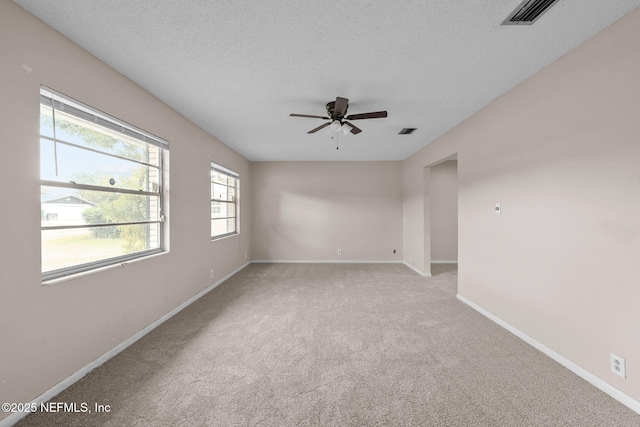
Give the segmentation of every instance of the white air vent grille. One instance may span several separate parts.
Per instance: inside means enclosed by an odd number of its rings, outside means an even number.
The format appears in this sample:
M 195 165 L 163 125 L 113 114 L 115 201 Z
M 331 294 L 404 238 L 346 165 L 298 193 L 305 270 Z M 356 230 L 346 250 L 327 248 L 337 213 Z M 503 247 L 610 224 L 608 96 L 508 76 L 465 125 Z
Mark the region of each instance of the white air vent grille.
M 503 25 L 531 25 L 544 13 L 552 6 L 558 2 L 558 0 L 525 0 L 516 8 L 502 24 Z

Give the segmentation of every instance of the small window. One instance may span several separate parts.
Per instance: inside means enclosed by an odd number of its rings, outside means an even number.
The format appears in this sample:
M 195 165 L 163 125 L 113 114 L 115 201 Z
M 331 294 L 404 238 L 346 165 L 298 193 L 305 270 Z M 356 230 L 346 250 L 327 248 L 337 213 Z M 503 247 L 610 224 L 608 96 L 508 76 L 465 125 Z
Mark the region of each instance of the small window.
M 239 178 L 238 174 L 213 163 L 211 163 L 211 238 L 214 239 L 236 234 L 238 233 L 238 206 L 239 184 Z
M 121 262 L 163 251 L 163 157 L 168 150 L 168 144 L 162 140 L 83 104 L 46 88 L 42 88 L 40 102 L 41 245 L 42 277 L 46 280 Z

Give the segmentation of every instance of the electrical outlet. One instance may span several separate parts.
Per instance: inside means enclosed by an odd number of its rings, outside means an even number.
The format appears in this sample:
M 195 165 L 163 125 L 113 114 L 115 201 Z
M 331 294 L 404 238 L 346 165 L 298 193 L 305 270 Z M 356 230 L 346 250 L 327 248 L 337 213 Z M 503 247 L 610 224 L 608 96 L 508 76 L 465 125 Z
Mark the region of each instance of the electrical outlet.
M 396 249 L 393 249 L 393 254 L 396 254 Z
M 495 209 L 495 213 L 497 214 L 501 214 L 501 205 L 500 203 L 496 203 Z
M 341 249 L 337 249 L 337 255 L 341 255 Z
M 246 259 L 248 256 L 248 252 L 245 252 L 245 255 L 244 255 Z
M 210 278 L 214 278 L 215 274 L 214 269 L 211 269 L 210 272 Z
M 624 378 L 626 378 L 626 364 L 625 359 L 612 353 L 611 352 L 610 358 L 611 356 L 611 371 L 616 374 Z

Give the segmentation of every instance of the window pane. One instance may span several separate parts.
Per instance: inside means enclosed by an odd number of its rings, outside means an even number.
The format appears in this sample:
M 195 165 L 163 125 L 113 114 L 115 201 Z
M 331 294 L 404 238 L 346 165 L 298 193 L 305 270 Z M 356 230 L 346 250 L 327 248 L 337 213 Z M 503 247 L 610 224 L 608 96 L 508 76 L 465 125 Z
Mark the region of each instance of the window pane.
M 57 160 L 57 176 L 56 172 L 56 158 L 54 154 L 54 144 L 52 140 L 41 139 L 41 179 L 63 182 L 71 182 L 108 187 L 157 192 L 159 188 L 159 179 L 160 173 L 158 169 L 130 161 L 109 156 L 60 143 L 56 144 Z
M 40 169 L 41 179 L 57 180 L 56 175 L 56 168 L 55 151 L 53 142 L 45 139 L 40 139 Z
M 160 212 L 160 203 L 159 196 L 150 196 L 144 195 L 73 189 L 41 186 L 41 214 L 43 227 L 49 226 L 97 224 L 147 221 L 158 221 Z
M 230 218 L 235 218 L 236 214 L 236 207 L 235 203 L 227 203 L 222 206 L 223 210 L 223 214 L 226 210 L 226 216 Z
M 211 217 L 212 219 L 216 218 L 220 218 L 235 217 L 235 203 L 227 202 L 212 202 L 211 207 Z
M 68 114 L 60 110 L 56 110 L 55 124 L 56 136 L 57 139 L 88 147 L 127 158 L 159 166 L 159 148 L 139 140 Z
M 53 137 L 53 123 L 52 108 L 41 104 L 40 107 L 40 134 L 46 136 Z
M 212 235 L 213 237 L 217 236 L 235 232 L 235 219 L 212 219 L 211 224 Z
M 88 228 L 53 230 L 43 230 L 41 234 L 42 244 L 42 273 L 50 271 L 108 259 L 147 250 L 160 248 L 160 224 L 151 224 L 120 226 L 112 226 Z
M 235 190 L 233 187 L 229 187 L 224 185 L 213 183 L 212 188 L 212 199 L 218 200 L 229 201 L 235 201 Z
M 219 172 L 215 170 L 212 170 L 211 174 L 212 178 L 212 182 L 227 185 L 229 180 L 227 175 Z
M 211 217 L 213 218 L 218 215 L 221 214 L 222 207 L 221 206 L 221 202 L 211 202 Z

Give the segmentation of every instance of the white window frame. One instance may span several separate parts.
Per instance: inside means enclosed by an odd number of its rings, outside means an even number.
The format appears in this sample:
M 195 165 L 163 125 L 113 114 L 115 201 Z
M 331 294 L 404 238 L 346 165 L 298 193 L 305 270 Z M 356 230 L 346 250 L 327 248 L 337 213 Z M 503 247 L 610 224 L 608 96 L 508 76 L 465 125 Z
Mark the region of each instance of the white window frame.
M 235 193 L 233 197 L 234 211 L 235 215 L 233 217 L 215 218 L 216 219 L 234 219 L 234 227 L 235 231 L 231 232 L 214 235 L 213 230 L 213 226 L 210 227 L 211 241 L 239 234 L 239 229 L 240 225 L 239 218 L 239 205 L 240 183 L 240 177 L 238 173 L 233 171 L 211 161 L 211 174 L 215 171 L 235 180 Z M 210 193 L 211 197 L 211 202 L 228 203 L 230 202 L 228 200 L 216 199 L 213 194 L 213 177 L 211 177 L 211 189 Z M 211 214 L 213 214 L 213 210 L 211 210 Z M 210 219 L 213 221 L 213 217 Z
M 52 108 L 55 122 L 55 112 L 60 111 L 94 123 L 99 127 L 112 132 L 116 132 L 150 145 L 158 146 L 158 166 L 148 165 L 158 169 L 159 182 L 157 191 L 126 190 L 122 188 L 114 189 L 109 187 L 39 179 L 42 187 L 50 187 L 65 188 L 71 190 L 89 190 L 127 194 L 125 193 L 158 197 L 159 203 L 159 214 L 157 220 L 100 224 L 41 226 L 41 231 L 81 228 L 146 224 L 158 224 L 159 242 L 159 247 L 101 260 L 73 265 L 68 267 L 42 272 L 42 282 L 132 260 L 163 252 L 165 248 L 164 224 L 165 220 L 165 200 L 163 188 L 166 174 L 164 167 L 163 157 L 168 154 L 169 146 L 168 142 L 136 127 L 95 109 L 81 102 L 53 90 L 45 86 L 41 86 L 40 93 L 40 104 Z M 54 148 L 59 143 L 73 146 L 89 151 L 95 151 L 108 156 L 119 157 L 108 153 L 77 145 L 72 142 L 56 138 L 55 130 L 53 137 L 40 134 L 40 140 L 48 140 L 54 142 Z

